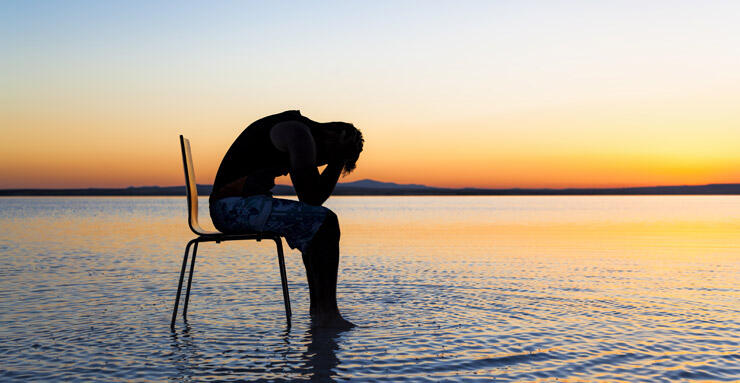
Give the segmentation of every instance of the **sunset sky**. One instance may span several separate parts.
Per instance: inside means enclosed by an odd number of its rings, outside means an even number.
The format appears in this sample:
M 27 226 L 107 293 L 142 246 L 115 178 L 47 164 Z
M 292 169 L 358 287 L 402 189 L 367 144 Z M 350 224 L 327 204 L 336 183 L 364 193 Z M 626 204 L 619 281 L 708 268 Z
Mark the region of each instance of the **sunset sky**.
M 259 117 L 292 108 L 317 121 L 350 121 L 363 131 L 367 142 L 356 171 L 341 181 L 364 179 L 454 187 L 597 187 L 726 183 L 740 183 L 740 1 L 573 2 L 487 1 L 354 1 L 286 2 L 280 1 L 194 2 L 4 1 L 0 7 L 0 188 L 113 187 L 183 184 L 178 134 L 191 138 L 198 183 L 211 183 L 223 154 L 242 129 Z

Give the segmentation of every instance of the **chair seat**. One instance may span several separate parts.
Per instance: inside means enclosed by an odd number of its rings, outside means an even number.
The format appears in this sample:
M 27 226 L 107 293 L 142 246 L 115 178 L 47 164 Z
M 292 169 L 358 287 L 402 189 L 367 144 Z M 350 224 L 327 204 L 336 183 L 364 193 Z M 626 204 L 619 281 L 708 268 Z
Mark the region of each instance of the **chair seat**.
M 279 234 L 271 232 L 257 232 L 235 233 L 225 233 L 218 231 L 205 231 L 207 230 L 200 231 L 200 229 L 197 233 L 199 237 L 203 238 L 207 238 L 217 240 L 236 240 L 253 239 L 257 240 L 264 239 L 273 239 L 282 237 Z
M 211 231 L 200 229 L 194 232 L 199 236 L 220 236 L 227 235 L 219 231 Z
M 218 237 L 219 238 L 249 239 L 253 239 L 272 238 L 278 237 L 281 235 L 271 232 L 255 232 L 233 233 L 224 233 L 217 230 L 213 231 L 204 229 L 200 226 L 197 221 L 191 223 L 190 227 L 192 232 L 201 237 L 214 238 Z

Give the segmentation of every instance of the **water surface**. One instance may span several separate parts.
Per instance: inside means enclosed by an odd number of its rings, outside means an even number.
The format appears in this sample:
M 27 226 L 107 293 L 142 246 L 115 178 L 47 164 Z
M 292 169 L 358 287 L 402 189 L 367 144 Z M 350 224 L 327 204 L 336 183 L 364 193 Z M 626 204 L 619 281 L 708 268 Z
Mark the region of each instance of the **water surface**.
M 342 232 L 339 292 L 342 312 L 361 327 L 342 333 L 313 333 L 309 328 L 305 276 L 298 252 L 286 253 L 294 316 L 292 328 L 286 327 L 274 244 L 267 242 L 201 244 L 187 325 L 180 320 L 172 333 L 168 324 L 185 243 L 192 237 L 186 226 L 184 198 L 0 198 L 0 375 L 0 380 L 136 381 L 272 380 L 401 381 L 658 381 L 681 380 L 728 381 L 740 379 L 740 196 L 572 197 L 333 197 L 327 205 L 339 214 Z M 202 199 L 201 210 L 205 214 L 208 200 Z

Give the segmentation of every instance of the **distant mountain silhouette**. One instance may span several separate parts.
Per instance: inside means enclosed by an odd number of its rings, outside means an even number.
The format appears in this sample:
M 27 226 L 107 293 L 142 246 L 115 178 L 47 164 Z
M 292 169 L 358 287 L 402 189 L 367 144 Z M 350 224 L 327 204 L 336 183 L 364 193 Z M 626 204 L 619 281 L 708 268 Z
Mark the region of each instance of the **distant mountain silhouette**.
M 685 186 L 667 186 L 610 188 L 533 189 L 513 188 L 505 189 L 459 188 L 439 188 L 416 184 L 401 184 L 366 179 L 345 183 L 338 183 L 335 188 L 334 195 L 735 195 L 740 194 L 740 184 L 716 184 Z M 181 196 L 185 194 L 185 186 L 171 186 L 167 187 L 151 186 L 141 187 L 113 188 L 59 189 L 8 189 L 0 190 L 0 196 Z M 271 191 L 276 195 L 295 195 L 293 188 L 287 185 L 276 185 Z M 204 196 L 209 195 L 212 189 L 212 185 L 197 185 L 199 195 Z
M 336 186 L 341 187 L 362 188 L 385 189 L 396 189 L 400 188 L 409 189 L 429 189 L 430 187 L 425 185 L 415 184 L 400 184 L 389 182 L 384 182 L 368 179 L 361 180 L 345 183 L 340 183 Z

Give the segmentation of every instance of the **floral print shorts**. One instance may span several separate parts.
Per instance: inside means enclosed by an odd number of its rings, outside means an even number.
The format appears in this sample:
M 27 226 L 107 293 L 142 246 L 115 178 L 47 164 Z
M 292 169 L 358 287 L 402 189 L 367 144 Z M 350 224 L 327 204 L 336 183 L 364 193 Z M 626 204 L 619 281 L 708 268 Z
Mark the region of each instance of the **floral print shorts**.
M 220 231 L 229 234 L 236 234 L 258 232 L 272 232 L 285 237 L 290 247 L 304 251 L 324 221 L 329 211 L 326 207 L 310 205 L 299 201 L 275 198 L 265 195 L 245 197 L 228 197 L 214 201 L 210 206 L 210 214 L 215 227 Z

